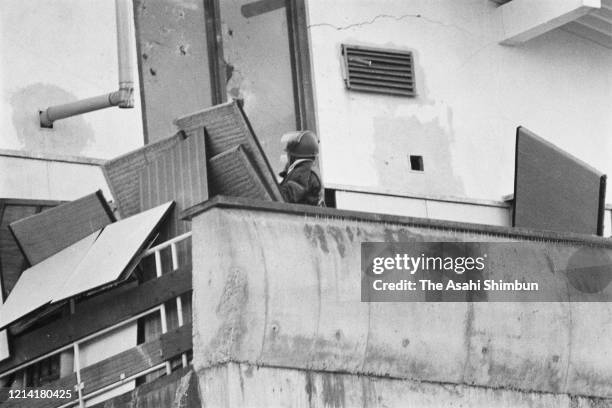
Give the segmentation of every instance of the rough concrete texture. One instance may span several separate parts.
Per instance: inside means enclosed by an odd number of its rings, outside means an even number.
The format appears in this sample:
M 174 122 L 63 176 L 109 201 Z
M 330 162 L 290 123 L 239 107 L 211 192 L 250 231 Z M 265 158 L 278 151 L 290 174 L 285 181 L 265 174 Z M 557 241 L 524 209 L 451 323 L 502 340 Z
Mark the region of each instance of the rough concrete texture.
M 545 303 L 361 303 L 360 298 L 360 242 L 408 242 L 424 240 L 507 241 L 511 239 L 485 233 L 457 231 L 457 224 L 436 223 L 436 228 L 361 219 L 325 218 L 321 216 L 214 207 L 193 217 L 194 335 L 194 363 L 202 384 L 208 368 L 230 361 L 258 365 L 386 377 L 444 384 L 462 384 L 488 388 L 612 398 L 612 338 L 611 333 L 612 307 L 610 303 L 568 303 L 569 296 L 581 296 L 551 272 L 567 268 L 580 247 L 576 244 L 552 242 L 525 233 L 525 240 L 531 240 L 533 251 L 525 254 L 519 264 L 500 253 L 495 255 L 498 263 L 490 266 L 494 277 L 527 277 L 535 272 L 546 282 L 541 286 L 560 301 Z M 612 252 L 603 238 L 600 246 L 581 250 L 609 257 Z M 612 292 L 607 288 L 600 299 L 608 301 Z
M 496 389 L 450 384 L 440 384 L 369 376 L 278 368 L 262 367 L 246 364 L 230 363 L 200 371 L 200 385 L 203 407 L 306 407 L 310 408 L 371 407 L 389 408 L 398 407 L 441 408 L 445 407 L 486 408 L 490 407 L 517 408 L 601 408 L 612 406 L 612 401 L 571 396 L 560 394 L 521 392 L 516 390 Z

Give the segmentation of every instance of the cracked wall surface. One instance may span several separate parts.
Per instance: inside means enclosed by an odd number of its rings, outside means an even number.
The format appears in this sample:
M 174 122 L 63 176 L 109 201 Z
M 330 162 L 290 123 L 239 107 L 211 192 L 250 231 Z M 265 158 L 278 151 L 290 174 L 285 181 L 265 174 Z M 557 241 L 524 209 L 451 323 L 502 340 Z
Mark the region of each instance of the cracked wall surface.
M 561 30 L 555 30 L 520 47 L 501 46 L 497 43 L 503 27 L 494 3 L 488 0 L 458 1 L 341 1 L 307 0 L 307 7 L 318 125 L 322 143 L 322 171 L 326 183 L 383 189 L 405 194 L 446 195 L 498 200 L 513 191 L 515 128 L 523 125 L 603 172 L 612 173 L 612 119 L 609 113 L 612 106 L 612 54 L 610 50 Z M 342 43 L 414 51 L 418 97 L 408 98 L 347 91 L 344 85 L 340 48 Z M 410 154 L 424 155 L 425 173 L 410 172 Z M 608 192 L 608 201 L 612 201 L 612 194 Z

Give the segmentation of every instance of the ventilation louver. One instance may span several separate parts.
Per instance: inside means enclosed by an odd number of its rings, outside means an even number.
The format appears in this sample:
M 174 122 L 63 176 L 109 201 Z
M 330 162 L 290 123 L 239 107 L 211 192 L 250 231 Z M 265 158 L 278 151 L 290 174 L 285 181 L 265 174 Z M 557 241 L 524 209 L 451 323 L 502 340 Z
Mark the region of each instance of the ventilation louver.
M 342 54 L 344 58 L 346 78 L 345 79 L 346 87 L 351 90 L 408 96 L 416 96 L 413 56 L 410 51 L 400 51 L 348 45 L 342 44 Z

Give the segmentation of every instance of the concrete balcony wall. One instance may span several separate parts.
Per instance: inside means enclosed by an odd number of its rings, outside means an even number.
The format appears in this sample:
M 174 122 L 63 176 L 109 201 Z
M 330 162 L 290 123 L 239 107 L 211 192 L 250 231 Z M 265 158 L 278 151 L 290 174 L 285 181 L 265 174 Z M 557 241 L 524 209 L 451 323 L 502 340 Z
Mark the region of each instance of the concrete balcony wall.
M 219 197 L 185 212 L 193 221 L 194 364 L 206 406 L 398 406 L 413 402 L 420 406 L 566 406 L 609 406 L 612 395 L 612 303 L 570 303 L 566 300 L 575 294 L 551 271 L 565 268 L 572 253 L 587 246 L 598 256 L 612 257 L 612 241 L 586 236 L 551 234 L 498 227 L 249 201 Z M 530 242 L 534 250 L 518 263 L 493 268 L 491 277 L 526 277 L 537 272 L 547 279 L 546 289 L 555 293 L 559 302 L 537 303 L 360 303 L 360 243 L 366 241 L 408 242 L 421 240 L 504 241 Z M 607 288 L 599 297 L 606 302 L 612 298 L 612 289 Z

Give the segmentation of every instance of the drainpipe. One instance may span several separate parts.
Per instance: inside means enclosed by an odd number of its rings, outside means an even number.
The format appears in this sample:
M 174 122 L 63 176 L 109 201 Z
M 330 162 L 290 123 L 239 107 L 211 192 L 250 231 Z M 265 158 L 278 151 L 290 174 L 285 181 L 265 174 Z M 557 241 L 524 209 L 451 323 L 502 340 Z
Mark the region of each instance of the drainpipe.
M 52 128 L 54 121 L 90 112 L 116 106 L 120 108 L 134 108 L 133 92 L 134 88 L 133 68 L 133 51 L 129 40 L 134 37 L 133 28 L 132 7 L 131 0 L 115 0 L 117 33 L 119 90 L 114 92 L 85 99 L 70 103 L 59 105 L 49 107 L 43 111 L 39 111 L 40 122 L 40 126 L 44 128 Z

